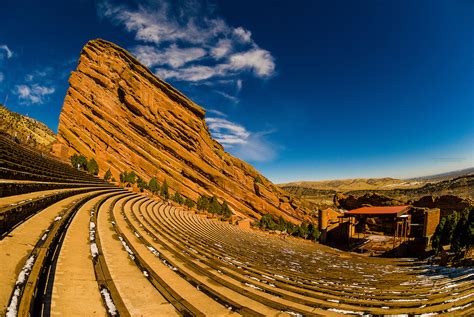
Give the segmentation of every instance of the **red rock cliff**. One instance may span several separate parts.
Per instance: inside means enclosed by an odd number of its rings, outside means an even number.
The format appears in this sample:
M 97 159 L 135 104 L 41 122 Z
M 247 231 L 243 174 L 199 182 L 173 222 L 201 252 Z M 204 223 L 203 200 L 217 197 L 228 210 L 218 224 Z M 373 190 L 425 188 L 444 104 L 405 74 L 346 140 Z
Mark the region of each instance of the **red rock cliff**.
M 98 161 L 102 175 L 109 167 L 117 180 L 121 171 L 133 170 L 146 181 L 155 175 L 162 182 L 166 179 L 171 188 L 194 200 L 201 194 L 213 194 L 227 201 L 237 214 L 258 218 L 261 214 L 270 213 L 295 221 L 306 217 L 306 213 L 295 200 L 290 200 L 286 193 L 262 176 L 250 165 L 228 154 L 218 142 L 212 139 L 204 119 L 205 111 L 169 84 L 161 80 L 123 49 L 105 40 L 92 40 L 83 48 L 76 71 L 71 74 L 58 128 L 58 141 L 67 147 L 69 156 L 75 153 L 80 153 L 88 157 L 93 157 Z M 258 175 L 263 184 L 254 185 L 254 181 Z

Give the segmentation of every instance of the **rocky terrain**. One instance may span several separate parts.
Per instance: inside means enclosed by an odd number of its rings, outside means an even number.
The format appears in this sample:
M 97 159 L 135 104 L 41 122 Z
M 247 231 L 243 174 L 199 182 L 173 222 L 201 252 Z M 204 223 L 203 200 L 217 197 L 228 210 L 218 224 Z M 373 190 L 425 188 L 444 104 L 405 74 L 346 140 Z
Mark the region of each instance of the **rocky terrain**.
M 100 177 L 109 167 L 116 180 L 122 171 L 134 171 L 146 181 L 155 175 L 161 183 L 166 180 L 172 191 L 177 191 L 195 201 L 201 194 L 214 195 L 227 201 L 237 215 L 244 217 L 258 218 L 263 214 L 269 213 L 297 223 L 308 216 L 301 204 L 257 172 L 252 166 L 226 153 L 221 145 L 212 138 L 204 119 L 206 111 L 177 90 L 157 77 L 125 50 L 105 40 L 92 40 L 82 50 L 77 68 L 72 74 L 69 80 L 70 85 L 65 98 L 58 129 L 58 141 L 65 148 L 56 152 L 64 157 L 79 153 L 96 159 L 100 167 Z
M 36 120 L 11 111 L 4 106 L 0 104 L 0 132 L 15 138 L 19 142 L 33 147 L 48 154 L 54 141 L 55 141 L 56 137 L 53 131 L 44 124 Z

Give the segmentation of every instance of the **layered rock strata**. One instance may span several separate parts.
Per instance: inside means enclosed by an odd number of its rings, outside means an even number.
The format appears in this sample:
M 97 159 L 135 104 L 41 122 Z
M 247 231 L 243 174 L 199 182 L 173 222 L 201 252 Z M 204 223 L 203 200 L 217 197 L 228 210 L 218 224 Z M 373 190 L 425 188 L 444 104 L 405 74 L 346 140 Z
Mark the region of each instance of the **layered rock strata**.
M 133 170 L 146 181 L 155 175 L 161 183 L 166 180 L 171 189 L 195 201 L 202 194 L 213 195 L 226 200 L 237 215 L 258 219 L 262 214 L 269 213 L 297 222 L 309 216 L 298 202 L 257 172 L 252 166 L 228 154 L 220 144 L 212 138 L 205 121 L 205 110 L 196 104 L 170 85 L 157 77 L 125 50 L 112 43 L 102 40 L 93 40 L 86 44 L 81 53 L 77 69 L 70 75 L 69 86 L 60 117 L 58 132 L 58 142 L 64 145 L 67 150 L 64 155 L 79 153 L 98 160 L 101 176 L 109 167 L 117 180 L 121 172 Z

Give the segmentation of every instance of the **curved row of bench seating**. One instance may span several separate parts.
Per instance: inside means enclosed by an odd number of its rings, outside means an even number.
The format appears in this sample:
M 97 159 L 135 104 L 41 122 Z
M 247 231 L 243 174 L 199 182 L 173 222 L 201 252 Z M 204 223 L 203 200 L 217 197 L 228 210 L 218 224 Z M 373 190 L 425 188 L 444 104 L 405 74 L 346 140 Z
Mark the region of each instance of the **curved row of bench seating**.
M 38 153 L 31 149 L 15 142 L 0 134 L 0 179 L 31 180 L 55 182 L 95 183 L 104 183 L 104 181 L 93 176 L 77 170 L 69 165 Z
M 96 296 L 100 309 L 89 313 L 106 312 L 111 316 L 146 315 L 146 305 L 155 305 L 163 315 L 204 316 L 239 315 L 247 316 L 344 315 L 474 315 L 474 268 L 457 269 L 430 266 L 423 262 L 389 259 L 369 258 L 356 254 L 336 252 L 325 246 L 291 238 L 283 240 L 274 235 L 241 228 L 196 214 L 176 205 L 112 186 L 94 177 L 0 137 L 0 234 L 0 256 L 9 257 L 8 270 L 0 270 L 3 288 L 0 292 L 1 313 L 16 311 L 19 316 L 42 314 L 56 314 L 74 315 L 77 303 L 55 306 L 52 291 L 55 287 L 56 264 L 60 255 L 74 259 L 74 250 L 63 251 L 63 242 L 70 225 L 80 218 L 84 232 L 75 227 L 77 238 L 90 245 L 90 250 L 80 256 L 81 262 L 74 265 L 92 268 L 97 283 L 80 283 L 79 287 Z M 125 291 L 124 285 L 138 282 L 148 291 L 132 293 Z M 141 296 L 157 294 L 162 303 L 148 303 Z M 130 264 L 124 271 L 114 265 L 114 259 Z M 15 253 L 14 246 L 21 242 L 23 233 L 25 237 L 20 253 Z

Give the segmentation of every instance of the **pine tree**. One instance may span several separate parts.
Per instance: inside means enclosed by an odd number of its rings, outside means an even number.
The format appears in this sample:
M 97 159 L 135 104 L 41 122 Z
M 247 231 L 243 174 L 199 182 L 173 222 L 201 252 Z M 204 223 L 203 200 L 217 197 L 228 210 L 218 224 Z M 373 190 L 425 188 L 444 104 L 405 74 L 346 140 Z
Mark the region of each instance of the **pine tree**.
M 227 203 L 228 202 L 224 200 L 223 204 L 221 206 L 221 212 L 225 219 L 230 218 L 228 217 L 232 216 L 232 212 L 229 207 Z
M 160 191 L 160 186 L 156 178 L 157 177 L 154 177 L 150 179 L 148 186 L 149 190 L 155 195 L 159 193 Z
M 220 205 L 216 196 L 213 196 L 210 201 L 208 209 L 209 212 L 215 214 L 221 214 L 222 212 L 222 210 L 221 205 Z
M 188 207 L 189 208 L 193 208 L 195 204 L 194 203 L 191 199 L 187 198 L 186 198 L 184 202 L 184 205 Z
M 167 181 L 165 180 L 161 188 L 161 195 L 165 200 L 169 199 L 169 193 Z
M 173 201 L 174 201 L 179 204 L 183 204 L 183 198 L 180 194 L 179 192 L 175 192 L 174 196 L 173 197 Z
M 203 195 L 201 195 L 198 200 L 197 203 L 197 209 L 202 211 L 203 210 L 208 210 L 209 206 L 209 198 L 207 196 Z
M 104 179 L 105 181 L 109 181 L 112 177 L 112 172 L 111 174 L 110 168 L 109 168 L 104 175 Z
M 94 175 L 98 175 L 99 171 L 99 167 L 97 162 L 96 162 L 94 158 L 91 158 L 87 163 L 87 171 L 92 174 Z
M 128 173 L 127 176 L 126 182 L 128 182 L 130 184 L 135 184 L 136 182 L 136 175 L 134 171 L 132 171 Z
M 148 186 L 146 182 L 140 177 L 138 177 L 136 182 L 139 189 L 141 193 L 142 192 L 146 189 L 148 189 Z
M 87 168 L 88 162 L 86 157 L 82 155 L 76 154 L 75 154 L 70 157 L 71 164 L 74 168 L 84 170 L 88 169 Z

